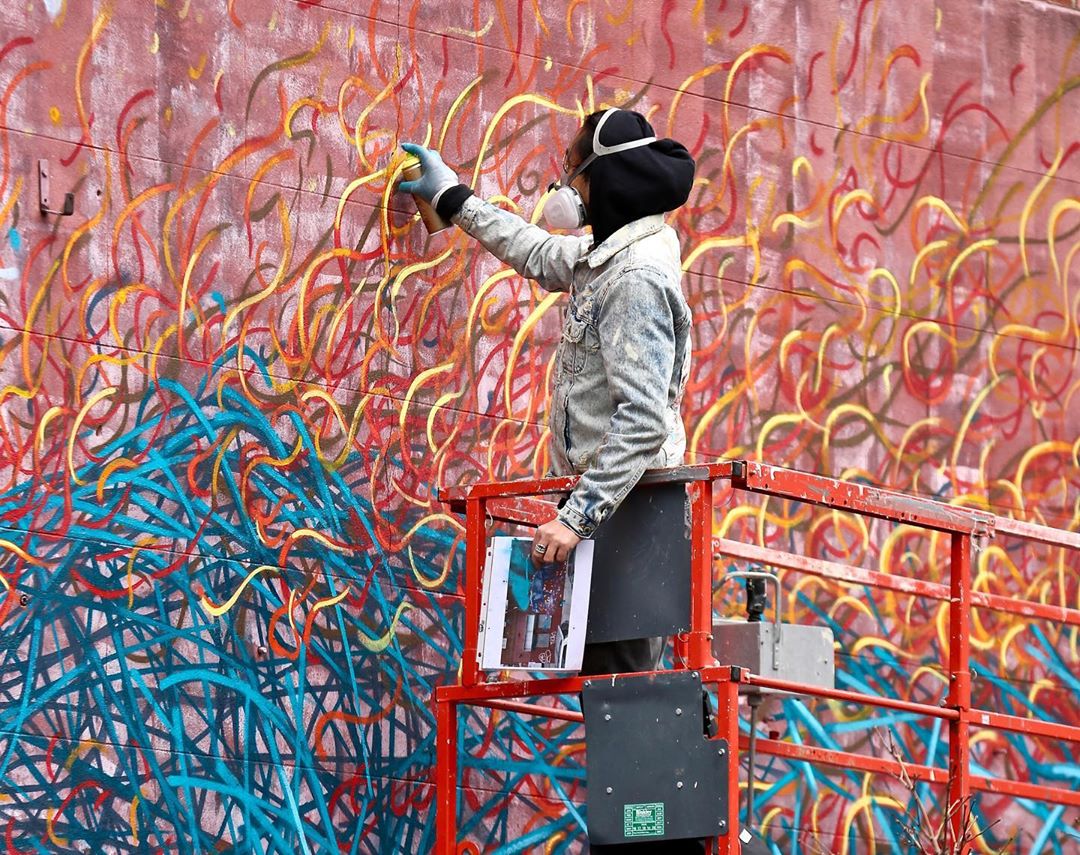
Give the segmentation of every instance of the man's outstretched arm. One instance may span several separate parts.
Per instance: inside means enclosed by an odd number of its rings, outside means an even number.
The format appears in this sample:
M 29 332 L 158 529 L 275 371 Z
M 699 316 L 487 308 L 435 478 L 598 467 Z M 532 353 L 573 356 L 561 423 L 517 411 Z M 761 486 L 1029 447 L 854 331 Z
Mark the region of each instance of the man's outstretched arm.
M 548 291 L 568 291 L 572 283 L 575 265 L 589 247 L 589 239 L 575 236 L 554 235 L 514 214 L 477 197 L 442 160 L 438 152 L 410 143 L 403 143 L 402 148 L 420 159 L 423 175 L 419 180 L 402 182 L 399 186 L 402 191 L 418 195 L 430 202 L 444 219 L 451 220 L 476 239 L 492 254 L 524 276 L 536 281 Z

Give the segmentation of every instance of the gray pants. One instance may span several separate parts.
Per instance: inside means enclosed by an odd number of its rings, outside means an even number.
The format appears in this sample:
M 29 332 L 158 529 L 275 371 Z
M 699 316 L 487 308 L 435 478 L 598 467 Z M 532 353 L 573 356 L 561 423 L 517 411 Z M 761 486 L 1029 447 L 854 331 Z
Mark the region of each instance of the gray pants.
M 615 673 L 630 673 L 656 670 L 662 654 L 664 639 L 660 637 L 585 644 L 581 676 Z

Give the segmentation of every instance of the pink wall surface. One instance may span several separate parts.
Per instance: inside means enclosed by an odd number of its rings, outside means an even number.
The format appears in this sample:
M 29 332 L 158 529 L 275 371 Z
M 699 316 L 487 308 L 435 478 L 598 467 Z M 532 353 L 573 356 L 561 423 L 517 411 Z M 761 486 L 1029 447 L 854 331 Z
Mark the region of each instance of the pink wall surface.
M 454 678 L 461 652 L 463 525 L 433 498 L 436 484 L 541 475 L 549 458 L 544 409 L 562 302 L 510 273 L 459 232 L 427 240 L 409 198 L 393 193 L 403 139 L 432 144 L 480 194 L 530 217 L 585 112 L 610 104 L 636 108 L 693 151 L 699 174 L 689 203 L 670 220 L 682 238 L 696 349 L 684 410 L 692 458 L 746 457 L 871 483 L 1073 530 L 1080 527 L 1080 13 L 1066 6 L 1021 0 L 717 0 L 295 2 L 291 0 L 20 0 L 0 8 L 0 847 L 12 852 L 429 852 L 432 845 L 433 686 Z M 474 852 L 580 852 L 584 847 L 582 734 L 565 723 L 476 714 L 467 716 L 460 816 Z M 787 574 L 784 619 L 831 626 L 838 639 L 838 685 L 933 703 L 945 697 L 943 605 Z M 904 852 L 911 795 L 891 779 L 762 759 L 756 821 L 787 852 Z M 1018 715 L 1080 721 L 1078 631 L 981 610 L 974 616 L 975 703 Z M 945 541 L 790 504 L 726 495 L 715 533 L 880 570 L 938 580 L 946 567 Z M 766 708 L 766 730 L 779 738 L 878 753 L 889 731 L 911 763 L 944 765 L 945 735 L 930 721 L 792 699 Z M 975 556 L 978 589 L 1080 607 L 1077 554 L 999 540 Z M 980 851 L 1076 853 L 1080 814 L 1051 805 L 986 795 L 975 802 Z M 1077 787 L 1077 746 L 986 731 L 972 734 L 973 770 L 1067 788 Z M 38 214 L 38 160 L 47 161 L 53 206 L 74 192 L 72 217 Z M 940 813 L 940 791 L 920 789 L 921 800 Z

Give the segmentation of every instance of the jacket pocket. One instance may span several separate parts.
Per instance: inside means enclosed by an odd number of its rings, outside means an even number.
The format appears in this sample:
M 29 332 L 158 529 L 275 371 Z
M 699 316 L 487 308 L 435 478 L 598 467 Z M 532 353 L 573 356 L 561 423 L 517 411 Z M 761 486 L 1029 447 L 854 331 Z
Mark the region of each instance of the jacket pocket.
M 572 312 L 568 312 L 564 326 L 561 344 L 561 367 L 564 373 L 575 375 L 583 370 L 587 356 L 588 346 L 588 323 L 576 317 Z

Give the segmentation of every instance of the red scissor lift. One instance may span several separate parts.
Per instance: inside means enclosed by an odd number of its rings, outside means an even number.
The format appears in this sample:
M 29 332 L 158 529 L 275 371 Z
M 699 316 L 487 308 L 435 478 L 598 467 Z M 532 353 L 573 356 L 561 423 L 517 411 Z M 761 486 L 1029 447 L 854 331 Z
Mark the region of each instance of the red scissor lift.
M 905 773 L 914 781 L 945 785 L 947 804 L 964 804 L 977 791 L 1080 807 L 1080 792 L 1021 781 L 971 775 L 969 768 L 969 726 L 1080 743 L 1079 726 L 974 709 L 971 705 L 970 634 L 972 608 L 988 609 L 1074 627 L 1080 626 L 1080 609 L 972 591 L 972 547 L 999 535 L 1080 551 L 1080 534 L 863 485 L 744 460 L 647 472 L 643 483 L 686 482 L 691 518 L 691 631 L 675 637 L 675 668 L 699 671 L 703 684 L 716 686 L 718 705 L 718 738 L 745 750 L 748 740 L 739 734 L 739 690 L 749 686 L 888 709 L 947 721 L 949 768 L 904 764 L 892 759 L 758 737 L 757 752 L 815 764 L 893 775 Z M 847 583 L 863 585 L 949 603 L 948 697 L 942 706 L 771 679 L 713 659 L 712 644 L 713 559 L 723 555 Z M 457 852 L 458 705 L 465 704 L 579 722 L 584 719 L 578 712 L 517 700 L 581 692 L 584 677 L 485 682 L 478 668 L 477 653 L 484 555 L 489 521 L 535 526 L 552 519 L 553 505 L 535 497 L 568 492 L 577 478 L 559 477 L 525 481 L 480 483 L 467 487 L 439 489 L 440 499 L 465 516 L 466 535 L 464 648 L 458 684 L 437 687 L 436 852 L 440 855 Z M 737 489 L 946 533 L 951 543 L 949 583 L 945 584 L 860 568 L 712 537 L 714 485 L 721 480 Z M 739 854 L 739 750 L 729 751 L 728 816 L 711 850 L 722 855 Z M 965 839 L 964 811 L 950 813 L 946 844 L 950 852 Z

